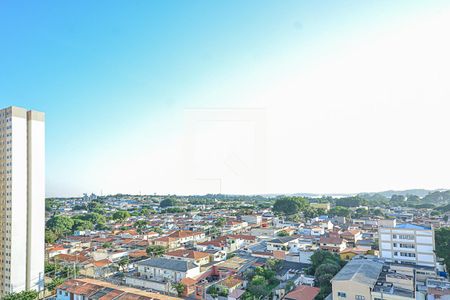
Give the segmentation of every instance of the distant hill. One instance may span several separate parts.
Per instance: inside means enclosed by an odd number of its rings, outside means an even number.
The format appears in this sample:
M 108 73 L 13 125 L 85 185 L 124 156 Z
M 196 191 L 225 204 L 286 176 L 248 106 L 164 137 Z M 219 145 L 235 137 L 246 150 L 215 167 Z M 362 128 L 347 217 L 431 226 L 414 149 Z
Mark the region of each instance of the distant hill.
M 362 193 L 358 194 L 358 196 L 366 200 L 371 201 L 387 201 L 391 198 L 389 198 L 385 196 L 381 193 Z
M 444 206 L 438 207 L 436 210 L 440 211 L 444 213 L 450 211 L 450 203 Z
M 435 205 L 436 206 L 442 205 L 446 205 L 450 203 L 450 190 L 446 190 L 448 191 L 438 191 L 432 192 L 427 195 L 421 199 L 422 204 L 423 203 L 430 203 Z
M 450 203 L 450 190 L 438 190 L 416 189 L 409 189 L 407 190 L 390 190 L 379 192 L 364 192 L 356 194 L 325 194 L 305 193 L 301 193 L 289 194 L 289 196 L 293 196 L 311 198 L 333 197 L 333 198 L 337 199 L 345 197 L 350 197 L 357 196 L 364 199 L 368 201 L 381 201 L 379 202 L 389 201 L 393 195 L 404 196 L 412 196 L 411 198 L 417 196 L 416 204 L 426 204 L 430 203 L 436 206 L 444 206 Z M 263 196 L 270 198 L 280 196 L 276 194 L 272 194 Z

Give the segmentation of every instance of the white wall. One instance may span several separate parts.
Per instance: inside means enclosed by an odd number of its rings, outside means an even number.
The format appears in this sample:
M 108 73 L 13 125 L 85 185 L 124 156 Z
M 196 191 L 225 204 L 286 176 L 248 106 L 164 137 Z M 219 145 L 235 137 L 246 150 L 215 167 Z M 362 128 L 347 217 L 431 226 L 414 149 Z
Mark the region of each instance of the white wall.
M 44 274 L 45 240 L 44 242 L 45 232 L 45 124 L 43 121 L 31 120 L 29 118 L 28 123 L 28 200 L 28 241 L 29 245 L 28 250 L 28 273 L 29 289 L 42 290 L 44 284 L 43 280 Z
M 432 244 L 432 237 L 430 236 L 431 237 L 425 236 L 417 236 L 416 241 L 417 243 Z
M 12 195 L 11 200 L 11 210 L 10 214 L 11 218 L 11 238 L 10 277 L 10 291 L 16 292 L 24 290 L 26 286 L 26 267 L 27 247 L 26 243 L 27 239 L 27 123 L 26 118 L 18 117 L 12 117 L 12 172 L 11 191 Z M 8 256 L 4 258 L 8 261 Z

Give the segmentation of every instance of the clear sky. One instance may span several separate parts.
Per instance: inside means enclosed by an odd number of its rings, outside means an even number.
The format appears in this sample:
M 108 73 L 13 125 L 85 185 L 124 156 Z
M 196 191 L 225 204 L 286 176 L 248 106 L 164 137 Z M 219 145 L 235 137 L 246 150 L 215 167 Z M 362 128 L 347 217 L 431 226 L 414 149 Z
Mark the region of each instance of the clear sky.
M 14 105 L 44 111 L 47 119 L 47 196 L 70 196 L 84 193 L 175 193 L 179 194 L 228 193 L 291 193 L 300 192 L 337 193 L 412 188 L 450 188 L 450 1 L 291 1 L 285 0 L 165 1 L 30 1 L 0 0 L 0 107 Z

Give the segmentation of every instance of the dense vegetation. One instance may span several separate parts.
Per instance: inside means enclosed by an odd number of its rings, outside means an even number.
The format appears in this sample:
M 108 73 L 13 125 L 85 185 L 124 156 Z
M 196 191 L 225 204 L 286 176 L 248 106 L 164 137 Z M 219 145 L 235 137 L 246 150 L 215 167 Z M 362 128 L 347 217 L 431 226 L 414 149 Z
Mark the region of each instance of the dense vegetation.
M 285 197 L 277 199 L 273 207 L 273 212 L 275 213 L 287 215 L 292 215 L 297 214 L 302 211 L 309 205 L 305 198 L 297 197 Z
M 272 292 L 275 287 L 279 284 L 279 281 L 276 277 L 276 270 L 281 267 L 281 262 L 277 260 L 273 259 L 268 259 L 264 267 L 257 267 L 253 270 L 246 272 L 245 276 L 248 281 L 246 292 L 243 294 L 242 299 L 246 300 L 261 299 L 269 296 Z
M 344 261 L 341 261 L 338 255 L 327 251 L 321 250 L 317 250 L 311 257 L 312 266 L 308 272 L 315 277 L 315 285 L 320 288 L 320 293 L 316 296 L 316 300 L 321 300 L 330 294 L 332 289 L 331 284 L 331 280 L 339 271 L 345 263 Z
M 3 300 L 33 300 L 38 299 L 38 293 L 35 291 L 21 291 L 23 292 L 16 293 L 12 293 L 6 294 L 3 298 Z
M 450 228 L 446 227 L 448 228 L 441 228 L 436 230 L 435 233 L 436 255 L 441 258 L 443 258 L 447 267 L 447 270 L 450 270 Z

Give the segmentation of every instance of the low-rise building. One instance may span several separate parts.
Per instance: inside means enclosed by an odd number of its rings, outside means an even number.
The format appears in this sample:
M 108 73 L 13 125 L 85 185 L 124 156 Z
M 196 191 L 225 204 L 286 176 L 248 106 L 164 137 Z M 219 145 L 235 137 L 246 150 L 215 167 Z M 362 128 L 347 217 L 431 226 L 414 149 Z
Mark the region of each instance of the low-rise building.
M 280 250 L 287 251 L 290 249 L 290 245 L 292 244 L 296 244 L 298 241 L 298 237 L 292 236 L 284 236 L 286 237 L 281 237 L 273 239 L 267 242 L 267 250 L 269 251 L 273 251 Z
M 243 215 L 242 214 L 241 219 L 249 224 L 254 225 L 261 225 L 262 221 L 262 216 L 260 215 Z
M 321 237 L 319 241 L 319 246 L 321 250 L 324 250 L 336 253 L 340 253 L 343 251 L 347 248 L 347 244 L 346 240 L 339 237 L 333 236 L 329 236 L 331 237 Z
M 314 300 L 315 297 L 319 294 L 320 290 L 320 288 L 306 285 L 300 285 L 297 287 L 292 291 L 287 294 L 284 299 L 289 300 Z
M 136 272 L 127 273 L 125 277 L 125 282 L 129 285 L 137 287 L 148 288 L 159 291 L 166 292 L 174 292 L 172 285 L 173 282 L 178 282 L 187 277 L 192 278 L 200 274 L 200 266 L 197 265 L 190 261 L 181 260 L 166 258 L 149 258 L 135 263 L 136 268 Z
M 56 288 L 55 300 L 70 300 L 93 299 L 103 299 L 126 300 L 134 299 L 145 300 L 159 299 L 160 300 L 180 300 L 180 298 L 172 297 L 157 293 L 149 292 L 133 288 L 114 285 L 110 283 L 98 280 L 90 279 L 72 279 L 66 281 Z
M 210 262 L 210 257 L 209 253 L 196 251 L 192 250 L 179 249 L 179 250 L 170 251 L 164 255 L 165 258 L 181 260 L 190 261 L 200 266 L 207 264 Z
M 406 263 L 436 267 L 435 245 L 434 232 L 433 227 L 413 224 L 400 224 L 393 227 L 379 227 L 379 242 L 380 256 L 388 261 L 393 262 Z
M 333 300 L 372 300 L 371 291 L 375 285 L 382 270 L 383 264 L 379 262 L 367 259 L 355 259 L 347 263 L 331 281 L 332 283 L 332 296 Z

